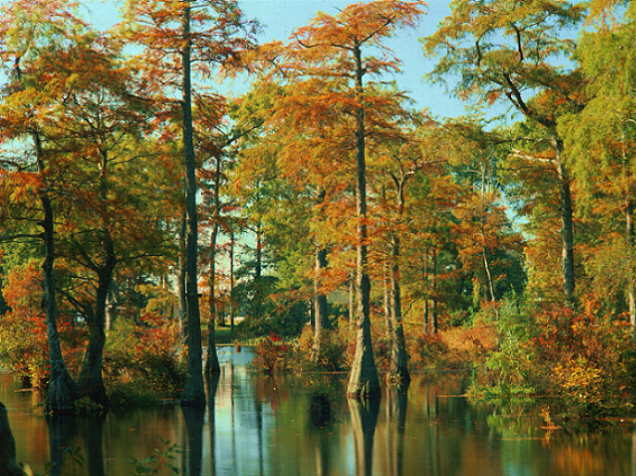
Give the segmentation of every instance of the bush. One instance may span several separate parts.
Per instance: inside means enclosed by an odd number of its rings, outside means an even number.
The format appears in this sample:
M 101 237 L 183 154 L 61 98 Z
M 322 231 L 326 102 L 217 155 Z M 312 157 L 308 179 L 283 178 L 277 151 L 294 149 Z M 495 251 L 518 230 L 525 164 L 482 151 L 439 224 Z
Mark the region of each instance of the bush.
M 321 337 L 321 352 L 316 362 L 307 362 L 314 353 L 314 333 L 313 329 L 310 325 L 306 325 L 303 329 L 298 341 L 298 351 L 302 359 L 307 366 L 322 370 L 333 371 L 338 371 L 348 367 L 349 363 L 347 357 L 348 338 L 346 334 L 339 329 L 323 329 Z
M 271 334 L 259 342 L 254 349 L 255 354 L 254 365 L 262 369 L 267 373 L 272 374 L 275 370 L 279 370 L 289 368 L 292 360 L 291 358 L 290 346 L 284 342 L 277 334 Z
M 159 315 L 147 312 L 142 318 L 141 325 L 128 321 L 118 321 L 110 333 L 105 352 L 104 367 L 105 375 L 111 385 L 114 381 L 129 382 L 139 382 L 156 392 L 175 394 L 182 388 L 185 377 L 184 365 L 179 361 L 180 333 L 176 323 Z

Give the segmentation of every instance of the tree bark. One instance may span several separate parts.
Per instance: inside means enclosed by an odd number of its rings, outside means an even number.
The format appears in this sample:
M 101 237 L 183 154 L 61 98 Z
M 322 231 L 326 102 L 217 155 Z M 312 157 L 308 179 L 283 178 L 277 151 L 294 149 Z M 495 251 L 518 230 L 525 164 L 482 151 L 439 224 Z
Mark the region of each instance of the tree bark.
M 394 236 L 392 246 L 392 260 L 390 277 L 392 304 L 392 309 L 391 316 L 393 320 L 391 340 L 391 355 L 389 379 L 395 385 L 399 387 L 407 387 L 410 381 L 410 375 L 408 369 L 408 355 L 406 349 L 402 318 L 400 278 L 400 269 L 399 262 L 401 250 L 400 249 L 400 240 L 398 236 Z
M 234 312 L 234 284 L 234 254 L 235 242 L 234 231 L 230 229 L 230 248 L 229 252 L 230 270 L 230 280 L 229 301 L 230 327 L 231 335 L 233 338 L 234 334 L 235 317 Z
M 433 247 L 432 254 L 432 297 L 431 320 L 431 334 L 437 334 L 438 330 L 437 288 L 437 250 Z
M 186 220 L 185 213 L 180 221 L 179 234 L 179 251 L 177 267 L 177 283 L 176 281 L 178 300 L 178 316 L 181 333 L 185 341 L 187 338 L 187 322 L 186 317 L 187 313 L 186 308 L 186 288 L 185 284 L 186 280 L 186 271 L 185 262 L 186 246 L 185 242 L 186 230 Z
M 392 318 L 391 311 L 392 313 L 391 292 L 389 281 L 390 281 L 387 270 L 388 266 L 388 263 L 384 263 L 383 268 L 383 303 L 385 322 L 386 333 L 388 340 L 392 339 L 393 334 L 392 323 Z
M 429 261 L 428 249 L 426 249 L 424 256 L 424 292 L 423 315 L 423 325 L 424 333 L 427 334 L 430 332 L 429 327 L 430 314 L 429 313 L 429 271 L 428 261 Z
M 575 289 L 574 255 L 574 236 L 573 211 L 569 172 L 562 158 L 563 145 L 561 139 L 554 139 L 556 155 L 556 164 L 559 181 L 561 222 L 562 252 L 562 269 L 564 292 L 567 303 L 572 306 L 575 304 L 575 297 L 574 293 Z
M 186 378 L 182 398 L 182 405 L 201 407 L 205 406 L 205 398 L 202 374 L 202 356 L 200 318 L 197 281 L 197 262 L 198 226 L 196 202 L 197 187 L 195 170 L 196 165 L 193 140 L 191 70 L 191 47 L 190 24 L 191 8 L 188 0 L 184 9 L 182 27 L 185 43 L 182 49 L 183 87 L 183 97 L 182 101 L 183 115 L 182 121 L 185 176 L 186 185 L 185 204 L 187 224 L 185 265 L 186 271 L 186 299 L 188 360 L 187 365 Z
M 211 375 L 215 375 L 220 373 L 220 367 L 216 347 L 215 330 L 218 319 L 218 308 L 216 300 L 216 253 L 217 241 L 220 225 L 221 214 L 220 191 L 221 170 L 222 162 L 220 153 L 216 158 L 216 167 L 214 181 L 213 197 L 214 215 L 214 222 L 211 233 L 210 242 L 209 304 L 208 335 L 208 339 L 206 363 L 206 374 Z
M 105 261 L 103 265 L 98 271 L 98 284 L 96 295 L 95 307 L 86 317 L 89 330 L 89 342 L 80 373 L 78 385 L 80 396 L 87 396 L 96 403 L 106 408 L 108 401 L 105 386 L 102 378 L 103 354 L 105 343 L 105 330 L 106 302 L 111 285 L 116 262 L 113 245 L 110 236 L 107 232 L 104 241 Z
M 355 317 L 355 285 L 356 281 L 355 274 L 353 272 L 349 279 L 349 300 L 348 311 L 349 325 L 353 324 Z
M 50 371 L 46 405 L 49 412 L 54 413 L 73 413 L 73 403 L 77 397 L 77 392 L 75 384 L 69 374 L 63 358 L 57 326 L 57 319 L 58 315 L 56 293 L 54 262 L 56 257 L 55 252 L 55 244 L 54 213 L 52 203 L 48 191 L 48 186 L 39 190 L 39 197 L 43 211 L 43 219 L 41 223 L 43 230 L 42 236 L 44 243 L 45 253 L 43 267 L 44 280 L 43 285 L 43 305 L 46 316 Z M 43 149 L 39 134 L 34 131 L 33 138 L 35 144 L 38 172 L 43 175 L 46 169 Z
M 218 375 L 220 372 L 220 367 L 218 359 L 218 355 L 216 349 L 215 328 L 218 317 L 218 309 L 216 299 L 216 245 L 219 228 L 218 220 L 213 226 L 210 241 L 210 259 L 209 288 L 209 308 L 208 331 L 208 348 L 206 360 L 206 375 Z
M 628 264 L 629 268 L 628 272 L 627 295 L 628 307 L 630 319 L 630 323 L 634 332 L 636 332 L 636 294 L 634 282 L 633 257 L 632 258 L 634 247 L 634 229 L 633 218 L 634 202 L 627 198 L 625 207 L 626 223 L 626 240 L 629 253 L 629 260 Z
M 314 335 L 312 360 L 318 363 L 322 350 L 322 330 L 328 328 L 328 319 L 327 315 L 328 309 L 327 297 L 319 291 L 320 285 L 320 277 L 323 271 L 328 266 L 327 257 L 327 250 L 323 248 L 317 248 L 315 254 L 314 290 L 314 308 L 315 306 L 314 317 L 315 321 L 314 326 Z
M 372 348 L 370 313 L 370 290 L 371 286 L 368 271 L 368 244 L 366 188 L 365 120 L 363 89 L 363 73 L 360 45 L 354 47 L 354 56 L 356 68 L 356 94 L 359 105 L 356 111 L 357 204 L 358 235 L 357 250 L 358 319 L 355 346 L 355 352 L 348 384 L 347 394 L 356 398 L 378 397 L 380 390 L 379 381 Z

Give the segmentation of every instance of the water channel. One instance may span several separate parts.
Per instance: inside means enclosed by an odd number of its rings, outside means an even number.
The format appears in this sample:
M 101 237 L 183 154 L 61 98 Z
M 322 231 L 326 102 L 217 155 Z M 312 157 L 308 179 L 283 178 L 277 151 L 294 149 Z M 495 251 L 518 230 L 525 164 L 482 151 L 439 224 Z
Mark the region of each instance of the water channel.
M 0 375 L 0 401 L 6 405 L 17 448 L 17 459 L 30 465 L 36 474 L 110 476 L 142 474 L 225 475 L 335 475 L 443 476 L 458 475 L 564 476 L 579 475 L 636 475 L 636 431 L 632 425 L 614 424 L 592 432 L 545 431 L 541 429 L 541 420 L 522 413 L 513 416 L 470 404 L 461 396 L 462 382 L 458 377 L 450 375 L 433 379 L 415 375 L 406 397 L 387 392 L 377 405 L 362 406 L 344 398 L 345 374 L 267 377 L 250 368 L 251 351 L 224 347 L 218 349 L 223 371 L 206 411 L 184 410 L 177 406 L 109 413 L 105 418 L 75 418 L 47 419 L 32 408 L 38 403 L 36 394 L 17 391 L 17 383 L 7 374 Z

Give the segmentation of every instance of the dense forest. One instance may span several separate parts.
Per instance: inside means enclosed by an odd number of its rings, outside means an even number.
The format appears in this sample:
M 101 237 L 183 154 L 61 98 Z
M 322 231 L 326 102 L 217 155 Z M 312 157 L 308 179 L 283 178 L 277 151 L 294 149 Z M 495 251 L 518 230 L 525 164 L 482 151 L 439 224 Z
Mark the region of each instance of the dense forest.
M 416 110 L 413 100 L 393 80 L 402 63 L 386 43 L 399 32 L 425 20 L 427 7 L 423 1 L 380 0 L 356 3 L 334 13 L 321 13 L 282 42 L 258 43 L 259 22 L 246 17 L 234 0 L 141 0 L 126 2 L 118 25 L 103 32 L 82 19 L 75 3 L 65 0 L 13 0 L 0 10 L 0 54 L 3 62 L 0 115 L 0 361 L 28 385 L 44 389 L 50 413 L 95 410 L 129 403 L 146 390 L 179 396 L 183 405 L 205 406 L 204 376 L 219 373 L 216 342 L 256 343 L 257 361 L 267 371 L 349 370 L 348 396 L 364 398 L 379 395 L 381 381 L 403 389 L 414 370 L 452 369 L 470 371 L 470 393 L 477 397 L 550 396 L 582 414 L 628 413 L 636 390 L 634 208 L 636 197 L 636 6 L 632 1 L 456 0 L 434 33 L 409 46 L 435 61 L 435 69 L 420 73 L 466 103 L 471 114 L 448 119 L 441 111 Z M 231 76 L 250 85 L 241 97 L 224 97 L 218 79 Z

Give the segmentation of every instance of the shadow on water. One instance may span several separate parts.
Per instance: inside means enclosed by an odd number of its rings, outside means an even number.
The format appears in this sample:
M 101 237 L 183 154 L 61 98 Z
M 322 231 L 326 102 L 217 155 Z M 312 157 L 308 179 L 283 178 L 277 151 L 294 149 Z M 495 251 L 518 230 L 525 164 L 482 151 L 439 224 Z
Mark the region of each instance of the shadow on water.
M 25 474 L 22 468 L 16 461 L 16 447 L 14 438 L 9 423 L 6 407 L 0 401 L 0 474 L 8 476 L 21 476 Z
M 187 438 L 185 452 L 185 462 L 184 467 L 186 476 L 202 476 L 203 431 L 205 408 L 195 407 L 182 407 L 182 411 L 186 429 L 186 434 Z
M 351 417 L 351 425 L 354 439 L 356 462 L 356 476 L 371 476 L 373 472 L 373 454 L 374 436 L 380 408 L 380 398 L 376 398 L 368 400 L 347 399 Z
M 65 464 L 70 465 L 75 464 L 80 465 L 84 465 L 84 458 L 68 443 L 75 440 L 77 433 L 77 422 L 75 417 L 69 416 L 58 415 L 46 417 L 49 437 L 49 452 L 50 456 L 49 471 L 49 476 L 63 476 L 66 472 Z
M 310 402 L 310 422 L 312 428 L 309 434 L 313 436 L 317 440 L 314 445 L 316 456 L 315 472 L 316 476 L 321 476 L 329 474 L 330 463 L 330 441 L 331 437 L 330 432 L 333 422 L 333 415 L 332 406 L 328 396 L 322 393 L 311 395 Z

